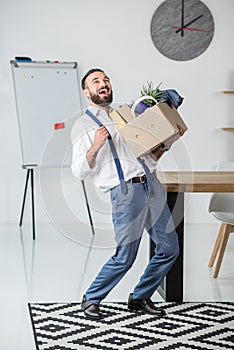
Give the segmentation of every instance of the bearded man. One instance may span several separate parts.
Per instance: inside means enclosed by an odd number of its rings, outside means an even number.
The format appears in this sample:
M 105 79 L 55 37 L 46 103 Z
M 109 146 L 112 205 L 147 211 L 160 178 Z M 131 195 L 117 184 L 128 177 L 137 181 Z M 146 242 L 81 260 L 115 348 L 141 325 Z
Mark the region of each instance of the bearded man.
M 170 211 L 166 202 L 164 190 L 156 175 L 157 162 L 164 152 L 163 146 L 138 160 L 109 117 L 113 95 L 110 79 L 103 70 L 94 68 L 87 72 L 82 80 L 82 89 L 90 104 L 85 114 L 76 121 L 72 130 L 73 151 L 72 170 L 73 174 L 81 180 L 88 176 L 92 178 L 98 188 L 105 192 L 109 191 L 112 208 L 112 216 L 116 245 L 116 251 L 104 265 L 84 295 L 81 303 L 81 307 L 86 317 L 95 320 L 105 317 L 100 308 L 100 303 L 117 284 L 131 267 L 136 257 L 144 229 L 145 229 L 156 246 L 154 253 L 138 283 L 129 295 L 127 303 L 129 309 L 153 314 L 157 317 L 165 316 L 165 311 L 150 299 L 174 263 L 179 253 L 178 239 Z M 180 135 L 184 132 L 180 127 Z

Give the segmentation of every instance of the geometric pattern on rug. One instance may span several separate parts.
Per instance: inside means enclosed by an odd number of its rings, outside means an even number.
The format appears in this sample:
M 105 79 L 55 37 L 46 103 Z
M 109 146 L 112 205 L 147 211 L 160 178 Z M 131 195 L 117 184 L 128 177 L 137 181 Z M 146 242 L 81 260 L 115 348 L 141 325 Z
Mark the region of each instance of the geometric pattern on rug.
M 103 303 L 101 306 L 102 312 L 106 314 L 104 319 L 97 321 L 86 319 L 80 308 L 80 303 L 28 303 L 37 350 L 142 350 L 186 350 L 190 349 L 199 350 L 223 350 L 234 349 L 234 303 L 186 303 L 159 303 L 167 312 L 166 316 L 158 318 L 153 315 L 128 310 L 126 303 Z

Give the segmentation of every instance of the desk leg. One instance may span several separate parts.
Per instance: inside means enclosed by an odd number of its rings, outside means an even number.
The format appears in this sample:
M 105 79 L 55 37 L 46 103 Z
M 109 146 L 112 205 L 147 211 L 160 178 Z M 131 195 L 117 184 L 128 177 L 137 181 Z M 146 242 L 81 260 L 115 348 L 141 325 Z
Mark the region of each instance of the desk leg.
M 163 297 L 165 301 L 176 302 L 183 302 L 183 259 L 184 237 L 184 193 L 168 192 L 167 195 L 167 201 L 173 217 L 177 232 L 179 241 L 180 253 L 177 259 L 169 272 L 163 281 L 158 289 L 159 294 Z M 154 245 L 151 240 L 150 254 L 153 255 L 154 251 Z

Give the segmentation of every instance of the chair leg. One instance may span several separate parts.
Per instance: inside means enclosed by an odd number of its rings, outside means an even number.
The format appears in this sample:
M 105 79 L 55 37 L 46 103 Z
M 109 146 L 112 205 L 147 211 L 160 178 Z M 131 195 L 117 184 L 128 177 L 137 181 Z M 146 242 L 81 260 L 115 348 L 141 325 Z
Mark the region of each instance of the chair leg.
M 215 278 L 217 278 L 223 258 L 225 250 L 229 236 L 232 230 L 232 228 L 233 226 L 229 224 L 226 224 L 225 231 L 224 229 L 222 241 L 220 246 L 218 259 L 216 264 L 215 269 L 213 276 Z
M 208 265 L 209 268 L 213 267 L 213 265 L 219 250 L 223 235 L 225 229 L 227 224 L 223 223 L 222 223 L 219 230 L 215 243 L 214 247 L 212 251 L 210 259 Z

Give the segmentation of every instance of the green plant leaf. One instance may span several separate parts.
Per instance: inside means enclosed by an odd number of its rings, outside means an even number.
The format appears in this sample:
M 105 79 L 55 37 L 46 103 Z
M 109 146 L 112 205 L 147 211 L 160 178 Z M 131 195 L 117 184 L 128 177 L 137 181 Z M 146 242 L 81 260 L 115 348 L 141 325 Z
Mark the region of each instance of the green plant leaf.
M 162 82 L 160 83 L 155 87 L 153 86 L 153 82 L 148 80 L 146 84 L 142 86 L 141 92 L 141 96 L 151 96 L 156 99 L 157 102 L 160 102 L 162 98 L 163 94 L 163 93 L 159 91 L 159 87 L 161 86 Z M 155 104 L 154 101 L 147 99 L 142 102 L 148 106 L 152 106 Z

